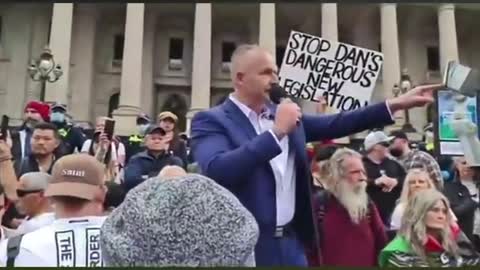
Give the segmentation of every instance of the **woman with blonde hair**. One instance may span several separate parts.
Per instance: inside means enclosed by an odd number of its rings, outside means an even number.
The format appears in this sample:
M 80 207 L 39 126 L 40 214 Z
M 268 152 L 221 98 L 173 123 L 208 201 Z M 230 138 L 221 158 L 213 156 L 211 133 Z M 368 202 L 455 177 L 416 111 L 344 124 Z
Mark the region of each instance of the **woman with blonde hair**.
M 434 184 L 429 175 L 425 170 L 419 169 L 410 169 L 407 174 L 404 181 L 400 197 L 396 206 L 392 214 L 390 228 L 392 230 L 398 230 L 400 226 L 401 219 L 404 213 L 404 211 L 409 199 L 417 192 L 421 190 L 430 189 L 435 187 Z
M 398 234 L 382 251 L 379 257 L 379 265 L 390 267 L 455 267 L 479 265 L 480 261 L 480 257 L 456 223 L 452 222 L 453 218 L 448 200 L 444 195 L 435 189 L 425 189 L 417 192 L 407 203 Z

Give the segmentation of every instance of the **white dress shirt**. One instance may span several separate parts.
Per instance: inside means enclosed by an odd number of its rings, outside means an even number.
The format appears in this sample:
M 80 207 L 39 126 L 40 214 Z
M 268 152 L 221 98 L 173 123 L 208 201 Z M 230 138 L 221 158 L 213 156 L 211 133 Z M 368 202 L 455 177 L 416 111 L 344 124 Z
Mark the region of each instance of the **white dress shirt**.
M 270 132 L 282 150 L 282 152 L 270 161 L 270 164 L 274 173 L 276 188 L 276 206 L 277 212 L 276 214 L 277 226 L 282 226 L 287 224 L 293 219 L 295 208 L 295 182 L 296 178 L 295 169 L 295 157 L 293 149 L 290 152 L 289 145 L 289 140 L 287 135 L 279 141 L 272 130 L 274 123 L 268 116 L 269 112 L 268 111 L 264 112 L 259 115 L 237 99 L 231 94 L 229 98 L 245 115 L 247 117 L 258 135 L 266 131 Z

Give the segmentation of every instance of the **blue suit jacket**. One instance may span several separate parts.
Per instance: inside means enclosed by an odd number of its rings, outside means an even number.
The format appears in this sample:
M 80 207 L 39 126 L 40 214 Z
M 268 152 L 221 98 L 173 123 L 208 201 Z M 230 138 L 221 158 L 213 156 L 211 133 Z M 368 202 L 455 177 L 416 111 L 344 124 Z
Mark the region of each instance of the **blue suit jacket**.
M 257 135 L 249 120 L 228 97 L 224 103 L 208 110 L 197 113 L 191 122 L 191 145 L 194 159 L 198 162 L 203 174 L 211 178 L 232 192 L 255 217 L 260 227 L 260 235 L 273 235 L 276 224 L 276 212 L 275 181 L 273 172 L 269 161 L 279 154 L 281 150 L 271 133 L 267 132 Z M 330 115 L 316 116 L 304 115 L 298 127 L 289 136 L 289 151 L 295 151 L 296 177 L 296 197 L 295 214 L 293 220 L 293 226 L 302 241 L 314 240 L 315 233 L 310 196 L 311 184 L 311 174 L 305 147 L 307 142 L 344 137 L 344 136 L 393 123 L 392 118 L 385 103 L 380 103 L 353 111 Z M 256 250 L 257 255 L 265 251 Z

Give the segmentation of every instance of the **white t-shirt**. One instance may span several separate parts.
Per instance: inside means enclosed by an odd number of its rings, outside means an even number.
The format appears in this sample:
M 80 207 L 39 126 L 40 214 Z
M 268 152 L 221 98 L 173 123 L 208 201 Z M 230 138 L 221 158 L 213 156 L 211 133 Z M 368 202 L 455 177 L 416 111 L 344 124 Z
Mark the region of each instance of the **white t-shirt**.
M 32 232 L 25 234 L 21 242 L 20 251 L 15 261 L 15 267 L 99 267 L 103 266 L 103 261 L 100 246 L 100 229 L 106 217 L 92 217 L 87 217 L 64 219 L 57 219 L 51 224 Z M 3 240 L 0 244 L 0 267 L 6 267 L 7 255 L 6 249 L 7 245 L 7 240 Z
M 37 216 L 30 219 L 25 219 L 14 232 L 14 235 L 18 235 L 28 233 L 36 230 L 45 226 L 49 225 L 53 223 L 55 219 L 55 217 L 54 213 L 44 213 L 42 214 Z
M 117 161 L 119 156 L 126 156 L 126 150 L 124 145 L 122 144 L 124 143 L 119 143 L 118 150 L 114 142 L 112 142 L 111 145 L 112 150 L 111 154 L 111 158 L 113 161 Z M 93 140 L 89 139 L 85 141 L 82 147 L 81 152 L 83 152 L 87 153 L 89 150 Z

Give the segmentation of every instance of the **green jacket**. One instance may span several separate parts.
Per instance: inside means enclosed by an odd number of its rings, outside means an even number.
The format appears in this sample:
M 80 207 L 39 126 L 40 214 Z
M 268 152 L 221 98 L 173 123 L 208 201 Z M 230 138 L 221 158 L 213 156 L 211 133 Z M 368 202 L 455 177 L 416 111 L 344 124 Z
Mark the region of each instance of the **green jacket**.
M 401 236 L 396 236 L 381 252 L 379 256 L 379 266 L 382 267 L 386 266 L 388 263 L 389 258 L 391 257 L 394 252 L 409 253 L 411 253 L 411 245 Z
M 460 258 L 456 258 L 446 253 L 428 253 L 427 256 L 426 261 L 417 255 L 413 253 L 410 243 L 402 236 L 397 236 L 382 250 L 379 256 L 379 266 L 382 267 L 448 267 L 471 266 L 478 266 L 480 263 L 480 258 L 477 252 L 469 245 L 472 245 L 462 232 L 457 242 L 460 248 Z

